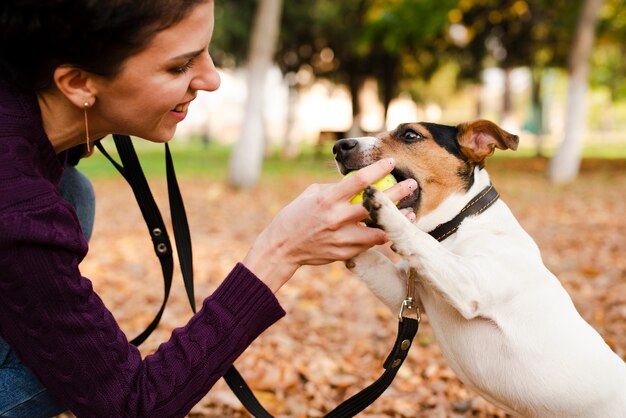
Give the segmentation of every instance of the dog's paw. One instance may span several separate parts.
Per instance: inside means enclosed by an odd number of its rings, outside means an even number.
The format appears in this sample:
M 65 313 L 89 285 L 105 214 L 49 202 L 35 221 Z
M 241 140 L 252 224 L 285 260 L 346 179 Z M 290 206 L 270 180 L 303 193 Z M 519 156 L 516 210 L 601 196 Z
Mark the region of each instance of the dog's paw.
M 369 185 L 363 192 L 363 206 L 368 210 L 369 214 L 368 226 L 372 226 L 379 227 L 386 230 L 390 219 L 396 216 L 400 213 L 396 207 L 386 195 L 378 189 Z
M 392 242 L 392 250 L 402 256 L 410 256 L 414 252 L 411 232 L 416 228 L 384 193 L 374 187 L 368 186 L 363 193 L 363 205 L 368 210 L 370 218 L 368 226 L 375 226 L 384 230 Z

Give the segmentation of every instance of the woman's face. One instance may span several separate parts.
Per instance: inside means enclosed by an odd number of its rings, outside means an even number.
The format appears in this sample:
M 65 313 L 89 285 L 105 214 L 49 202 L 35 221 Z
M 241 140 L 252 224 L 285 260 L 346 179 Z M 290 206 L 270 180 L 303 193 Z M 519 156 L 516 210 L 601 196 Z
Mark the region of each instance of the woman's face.
M 208 0 L 194 8 L 185 19 L 157 34 L 143 51 L 126 60 L 119 74 L 112 79 L 94 78 L 96 101 L 89 113 L 90 123 L 94 128 L 94 134 L 104 135 L 112 132 L 137 136 L 156 142 L 166 142 L 173 137 L 177 124 L 185 118 L 190 102 L 196 97 L 198 90 L 215 91 L 220 85 L 220 78 L 208 52 L 208 47 L 213 31 L 214 21 L 213 0 Z

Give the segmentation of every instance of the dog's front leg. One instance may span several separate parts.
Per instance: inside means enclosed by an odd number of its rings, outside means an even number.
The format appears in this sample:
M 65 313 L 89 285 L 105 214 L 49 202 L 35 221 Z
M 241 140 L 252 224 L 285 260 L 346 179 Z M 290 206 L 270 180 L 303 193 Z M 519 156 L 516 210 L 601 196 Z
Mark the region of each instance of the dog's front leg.
M 436 240 L 428 234 L 420 230 L 407 220 L 385 194 L 372 187 L 368 187 L 365 191 L 363 204 L 368 210 L 373 222 L 383 228 L 392 242 L 394 251 L 407 260 L 410 267 L 415 269 L 420 280 L 424 280 L 445 297 L 452 306 L 464 317 L 468 319 L 484 315 L 487 296 L 479 288 L 478 274 L 474 272 L 473 266 L 461 257 L 452 253 L 444 247 Z
M 395 313 L 398 312 L 406 295 L 406 285 L 408 266 L 405 260 L 401 260 L 398 264 L 394 264 L 387 256 L 375 250 L 372 249 L 360 254 L 347 262 L 346 266 L 361 279 L 372 292 Z

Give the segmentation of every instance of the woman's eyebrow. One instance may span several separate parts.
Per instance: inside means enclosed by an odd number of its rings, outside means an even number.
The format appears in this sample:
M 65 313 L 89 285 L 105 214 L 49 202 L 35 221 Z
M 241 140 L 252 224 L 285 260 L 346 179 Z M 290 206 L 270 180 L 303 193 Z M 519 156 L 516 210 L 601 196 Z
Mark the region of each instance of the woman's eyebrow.
M 202 48 L 202 49 L 195 51 L 190 52 L 173 57 L 168 60 L 169 61 L 177 61 L 185 59 L 187 60 L 195 57 L 199 55 L 205 51 L 205 48 Z

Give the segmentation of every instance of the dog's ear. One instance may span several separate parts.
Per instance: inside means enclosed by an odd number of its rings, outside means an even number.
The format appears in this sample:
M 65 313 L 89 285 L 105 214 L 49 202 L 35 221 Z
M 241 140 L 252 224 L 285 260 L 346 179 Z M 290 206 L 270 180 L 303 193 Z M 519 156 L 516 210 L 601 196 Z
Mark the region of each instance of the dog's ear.
M 458 132 L 458 142 L 461 147 L 461 151 L 472 161 L 477 163 L 483 165 L 485 159 L 493 154 L 496 148 L 504 150 L 509 149 L 516 150 L 518 146 L 519 140 L 518 136 L 509 133 L 499 127 L 494 123 L 487 120 L 477 120 L 475 121 L 461 124 L 457 126 Z

